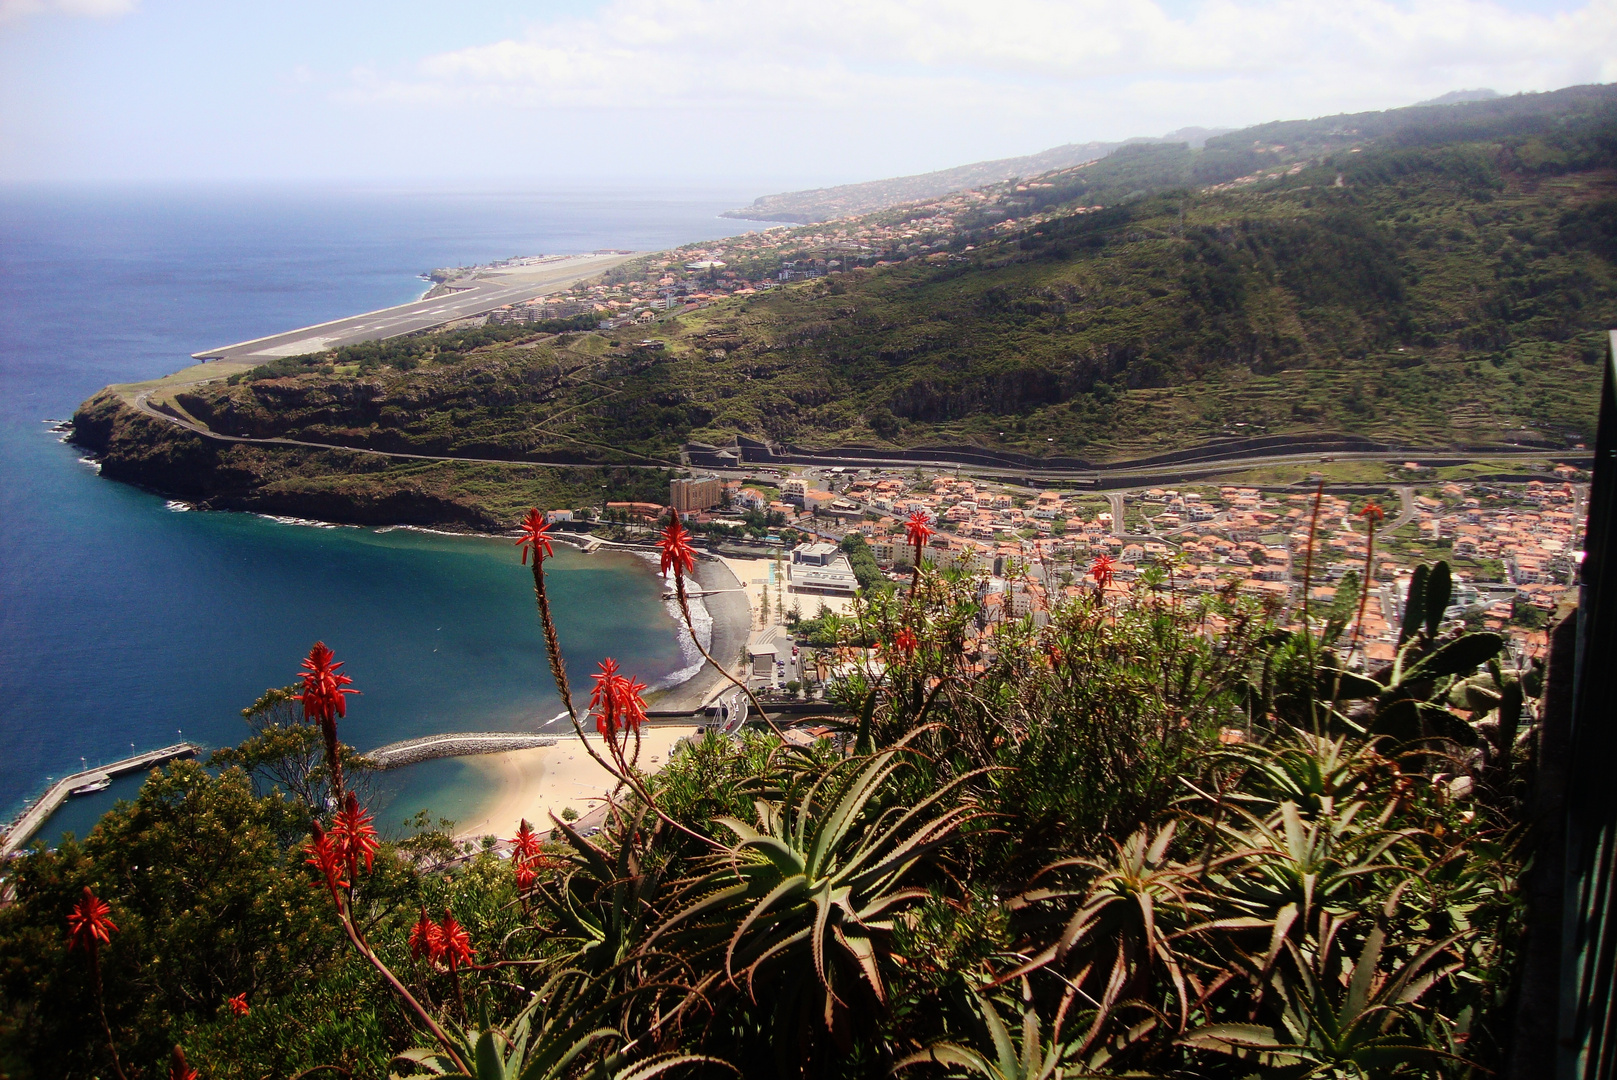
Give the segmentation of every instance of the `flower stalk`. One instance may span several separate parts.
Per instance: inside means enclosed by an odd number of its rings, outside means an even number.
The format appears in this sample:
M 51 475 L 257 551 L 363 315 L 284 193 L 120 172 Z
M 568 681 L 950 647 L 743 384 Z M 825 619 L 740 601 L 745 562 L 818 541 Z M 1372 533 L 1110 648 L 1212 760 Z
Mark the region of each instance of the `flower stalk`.
M 1358 513 L 1367 523 L 1367 536 L 1366 553 L 1359 600 L 1353 634 L 1344 658 L 1344 663 L 1349 662 L 1360 640 L 1367 602 L 1373 564 L 1374 546 L 1377 526 L 1385 517 L 1384 510 L 1376 502 L 1370 502 Z
M 707 663 L 711 665 L 733 685 L 745 693 L 751 704 L 777 737 L 784 743 L 784 734 L 769 716 L 749 686 L 729 672 L 727 668 L 714 659 L 698 638 L 691 613 L 684 575 L 695 571 L 695 550 L 690 541 L 690 535 L 684 528 L 675 509 L 669 507 L 670 520 L 658 541 L 661 571 L 665 576 L 672 569 L 675 583 L 676 598 L 692 642 Z
M 304 662 L 304 692 L 297 698 L 303 702 L 306 716 L 320 721 L 325 737 L 327 761 L 337 806 L 331 829 L 323 829 L 318 819 L 311 825 L 311 839 L 305 846 L 306 862 L 320 872 L 320 882 L 331 894 L 340 925 L 357 953 L 376 970 L 445 1051 L 450 1060 L 463 1071 L 469 1071 L 446 1032 L 371 947 L 352 913 L 353 892 L 361 859 L 368 872 L 378 844 L 370 815 L 362 810 L 354 793 L 344 795 L 335 720 L 345 715 L 345 695 L 359 692 L 346 687 L 352 679 L 337 672 L 342 665 L 322 642 L 317 642 Z
M 111 910 L 108 904 L 96 897 L 90 886 L 85 885 L 79 900 L 67 917 L 69 950 L 80 948 L 87 952 L 98 1013 L 116 1075 L 122 1080 L 126 1080 L 105 1008 L 103 982 L 99 965 L 99 946 L 110 942 L 110 935 L 119 929 L 110 919 Z

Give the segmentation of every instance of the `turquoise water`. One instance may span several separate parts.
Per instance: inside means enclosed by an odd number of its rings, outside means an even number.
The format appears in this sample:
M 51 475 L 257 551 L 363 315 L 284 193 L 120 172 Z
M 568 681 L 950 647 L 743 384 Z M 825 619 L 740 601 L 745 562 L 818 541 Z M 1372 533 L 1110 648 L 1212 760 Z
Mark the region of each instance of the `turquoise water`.
M 288 684 L 315 638 L 331 644 L 364 694 L 353 702 L 343 737 L 361 749 L 429 732 L 529 727 L 557 712 L 533 612 L 531 581 L 509 541 L 283 524 L 251 515 L 172 512 L 158 496 L 102 479 L 47 427 L 104 384 L 155 377 L 187 365 L 192 351 L 414 299 L 426 286 L 416 275 L 432 267 L 478 263 L 516 254 L 662 248 L 748 228 L 715 215 L 756 193 L 595 191 L 545 193 L 170 189 L 48 191 L 0 187 L 0 695 L 0 818 L 9 818 L 53 776 L 187 738 L 218 747 L 246 733 L 238 713 L 268 687 Z M 558 547 L 554 588 L 557 618 L 576 681 L 609 651 L 649 683 L 684 665 L 656 580 L 643 562 L 620 552 L 586 556 Z M 471 769 L 442 761 L 389 774 L 380 811 L 394 823 L 425 805 L 442 814 L 468 805 Z M 132 777 L 100 796 L 71 800 L 42 833 L 83 832 L 114 799 L 139 787 Z
M 83 675 L 67 691 L 117 678 L 128 686 L 121 709 L 70 718 L 74 731 L 95 731 L 106 747 L 87 760 L 126 755 L 141 734 L 151 744 L 150 724 L 131 724 L 133 717 L 164 715 L 171 726 L 159 734 L 222 746 L 246 734 L 237 712 L 267 687 L 292 682 L 302 655 L 317 637 L 333 648 L 360 691 L 341 726 L 344 740 L 362 748 L 434 732 L 462 730 L 535 730 L 556 718 L 560 708 L 543 650 L 528 573 L 509 540 L 443 536 L 402 529 L 319 528 L 241 514 L 175 513 L 152 495 L 125 493 L 148 505 L 123 508 L 122 528 L 139 530 L 138 559 L 108 556 L 111 578 L 145 604 L 143 614 L 124 607 L 125 630 L 150 639 L 146 648 L 94 658 L 82 650 Z M 587 688 L 587 674 L 607 652 L 651 682 L 684 666 L 676 634 L 650 563 L 636 556 L 608 550 L 585 556 L 561 544 L 549 572 L 552 605 L 572 675 Z M 476 802 L 472 772 L 451 763 L 433 763 L 394 771 L 381 779 L 375 808 L 380 819 L 394 824 L 421 808 L 456 818 Z M 114 801 L 139 787 L 131 778 L 102 794 L 70 800 L 52 821 L 51 830 L 83 832 Z M 134 668 L 159 640 L 161 651 L 186 657 L 174 670 L 147 673 Z M 145 585 L 161 581 L 178 593 L 164 594 Z M 191 615 L 197 605 L 208 606 L 204 618 Z

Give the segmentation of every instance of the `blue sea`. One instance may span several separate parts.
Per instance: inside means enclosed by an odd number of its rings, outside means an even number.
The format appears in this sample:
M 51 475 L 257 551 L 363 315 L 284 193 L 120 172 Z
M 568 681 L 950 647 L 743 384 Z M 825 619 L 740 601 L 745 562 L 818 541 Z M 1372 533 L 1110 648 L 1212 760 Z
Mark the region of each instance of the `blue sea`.
M 352 702 L 343 738 L 361 748 L 436 731 L 532 729 L 558 712 L 533 611 L 530 579 L 507 540 L 442 536 L 418 531 L 315 527 L 242 514 L 182 512 L 159 496 L 103 479 L 50 429 L 104 384 L 153 378 L 188 365 L 191 352 L 416 299 L 427 286 L 422 271 L 528 254 L 581 252 L 606 247 L 653 250 L 753 228 L 716 215 L 757 195 L 749 191 L 414 191 L 172 187 L 76 190 L 0 189 L 0 748 L 0 819 L 11 817 L 53 777 L 180 739 L 227 746 L 246 735 L 240 712 L 268 687 L 288 684 L 314 639 L 330 644 L 363 694 Z M 608 651 L 648 682 L 669 677 L 686 664 L 651 568 L 627 553 L 584 555 L 558 549 L 553 586 L 559 628 L 574 673 L 588 671 Z M 420 808 L 455 818 L 477 804 L 473 769 L 444 760 L 386 774 L 378 819 L 394 825 Z M 141 778 L 131 776 L 101 795 L 69 800 L 41 837 L 85 832 L 116 798 L 133 796 Z

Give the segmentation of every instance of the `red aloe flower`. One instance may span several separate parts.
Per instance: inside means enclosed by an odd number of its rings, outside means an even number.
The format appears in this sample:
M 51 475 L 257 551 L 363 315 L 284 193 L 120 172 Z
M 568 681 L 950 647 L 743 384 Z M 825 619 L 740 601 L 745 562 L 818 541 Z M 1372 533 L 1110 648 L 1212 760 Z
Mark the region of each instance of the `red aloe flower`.
M 168 1074 L 169 1080 L 199 1080 L 199 1075 L 196 1070 L 189 1067 L 182 1048 L 176 1044 L 173 1049 Z
M 598 663 L 599 671 L 590 676 L 596 683 L 592 691 L 589 706 L 592 711 L 602 708 L 610 703 L 611 693 L 610 688 L 616 680 L 623 678 L 619 673 L 617 662 L 612 657 L 607 657 Z
M 1372 526 L 1380 524 L 1385 518 L 1385 513 L 1382 507 L 1374 502 L 1368 502 L 1358 513 Z
M 412 928 L 409 937 L 409 946 L 412 957 L 418 960 L 425 959 L 431 962 L 435 962 L 442 950 L 442 929 L 427 916 L 423 906 L 418 921 Z
M 923 511 L 915 511 L 910 515 L 905 524 L 906 541 L 917 550 L 917 561 L 919 562 L 920 551 L 934 533 L 930 517 Z
M 526 864 L 536 860 L 541 852 L 541 842 L 537 834 L 525 818 L 521 820 L 517 835 L 512 842 L 514 846 L 513 857 L 518 864 Z
M 334 901 L 340 903 L 339 890 L 347 887 L 349 881 L 344 877 L 343 855 L 332 838 L 317 821 L 312 824 L 312 839 L 304 845 L 307 864 L 318 869 L 321 873 Z
M 357 878 L 359 858 L 363 857 L 365 871 L 371 871 L 374 853 L 379 849 L 378 835 L 372 824 L 373 817 L 360 807 L 356 795 L 349 791 L 344 807 L 334 817 L 330 831 L 331 840 L 346 860 L 348 876 L 352 880 Z
M 241 1017 L 248 1015 L 251 1010 L 246 1000 L 246 993 L 244 992 L 229 998 L 227 1002 L 234 1016 Z
M 514 872 L 518 893 L 526 893 L 533 885 L 537 877 L 537 872 L 529 863 L 519 863 L 515 865 Z
M 1104 590 L 1113 584 L 1115 574 L 1116 562 L 1109 554 L 1103 553 L 1095 558 L 1088 572 L 1095 582 L 1099 589 Z
M 656 543 L 661 553 L 660 572 L 666 575 L 672 566 L 677 577 L 693 573 L 695 566 L 695 551 L 691 543 L 691 535 L 684 527 L 676 511 L 670 507 L 670 520 Z
M 913 656 L 919 644 L 918 638 L 909 627 L 902 627 L 895 636 L 893 644 L 895 651 L 902 653 L 906 657 Z
M 607 658 L 599 664 L 600 671 L 590 676 L 596 683 L 590 699 L 590 708 L 596 717 L 598 732 L 613 739 L 620 730 L 637 731 L 646 718 L 645 703 L 641 694 L 647 685 L 620 674 L 615 660 Z
M 522 562 L 525 566 L 531 549 L 536 566 L 542 558 L 553 557 L 553 550 L 548 538 L 549 522 L 541 511 L 535 508 L 529 510 L 522 523 L 522 533 L 516 543 L 522 550 Z
M 100 944 L 109 943 L 111 933 L 119 929 L 110 919 L 110 906 L 95 896 L 90 887 L 85 885 L 79 900 L 67 915 L 69 949 L 81 948 L 94 954 Z
M 441 941 L 440 952 L 451 971 L 462 965 L 469 965 L 476 951 L 471 948 L 469 934 L 455 919 L 448 908 L 445 908 L 444 917 L 440 925 Z
M 1053 642 L 1048 644 L 1046 650 L 1048 659 L 1052 670 L 1058 668 L 1064 660 L 1064 652 L 1058 644 Z
M 303 693 L 295 696 L 303 705 L 305 718 L 318 720 L 328 725 L 337 717 L 345 716 L 345 695 L 359 692 L 345 687 L 353 680 L 337 671 L 344 662 L 334 662 L 334 652 L 318 640 L 302 664 Z

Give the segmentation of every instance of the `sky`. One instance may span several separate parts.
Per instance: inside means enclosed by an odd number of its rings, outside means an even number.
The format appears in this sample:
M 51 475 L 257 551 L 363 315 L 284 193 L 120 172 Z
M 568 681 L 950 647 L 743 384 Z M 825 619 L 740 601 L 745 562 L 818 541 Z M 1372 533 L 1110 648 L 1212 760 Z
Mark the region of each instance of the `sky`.
M 1617 79 L 1617 0 L 604 0 L 568 3 L 540 0 L 0 0 L 0 181 L 62 184 L 167 181 L 490 183 L 758 184 L 763 191 L 905 174 L 1083 142 L 1403 106 L 1453 90 L 1486 87 L 1507 94 Z

